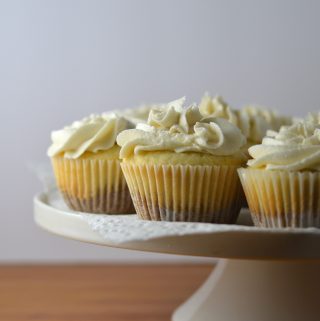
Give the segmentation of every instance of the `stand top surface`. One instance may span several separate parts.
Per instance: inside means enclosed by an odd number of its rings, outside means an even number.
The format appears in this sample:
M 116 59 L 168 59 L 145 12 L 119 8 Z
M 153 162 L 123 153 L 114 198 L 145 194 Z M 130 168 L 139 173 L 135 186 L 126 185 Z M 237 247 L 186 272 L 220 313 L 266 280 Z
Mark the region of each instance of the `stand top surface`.
M 34 218 L 36 223 L 44 229 L 54 234 L 76 240 L 105 246 L 144 251 L 173 254 L 196 256 L 238 259 L 273 260 L 305 260 L 320 259 L 320 229 L 264 229 L 246 225 L 225 225 L 194 223 L 182 223 L 180 232 L 178 223 L 174 223 L 174 232 L 160 234 L 146 239 L 145 235 L 140 238 L 136 236 L 129 240 L 120 242 L 113 237 L 108 237 L 108 233 L 93 229 L 91 221 L 96 218 L 101 218 L 101 214 L 90 214 L 85 215 L 58 207 L 51 201 L 50 194 L 42 193 L 34 197 Z M 134 215 L 109 216 L 108 227 L 112 231 L 121 225 L 121 231 L 134 228 Z M 149 230 L 153 225 L 157 229 L 167 227 L 169 223 L 161 227 L 161 222 L 146 222 Z M 249 224 L 245 212 L 238 224 Z M 139 222 L 139 226 L 143 229 L 144 225 Z M 194 224 L 190 230 L 188 224 Z M 85 218 L 90 216 L 90 220 Z

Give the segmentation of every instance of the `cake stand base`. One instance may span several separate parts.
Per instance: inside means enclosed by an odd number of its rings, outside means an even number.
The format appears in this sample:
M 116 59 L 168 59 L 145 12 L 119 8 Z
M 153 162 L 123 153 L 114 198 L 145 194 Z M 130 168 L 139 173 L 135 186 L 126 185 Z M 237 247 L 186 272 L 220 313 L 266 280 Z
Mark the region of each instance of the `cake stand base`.
M 319 321 L 320 309 L 320 261 L 268 261 L 220 260 L 217 266 L 204 284 L 181 306 L 173 314 L 172 321 L 299 321 Z

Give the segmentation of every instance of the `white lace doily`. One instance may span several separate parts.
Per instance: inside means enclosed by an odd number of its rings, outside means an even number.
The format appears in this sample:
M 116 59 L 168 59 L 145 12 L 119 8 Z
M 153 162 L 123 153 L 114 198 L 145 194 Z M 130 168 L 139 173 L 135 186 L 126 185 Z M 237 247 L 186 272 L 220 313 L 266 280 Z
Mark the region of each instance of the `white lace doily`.
M 139 219 L 136 215 L 114 215 L 92 214 L 76 212 L 69 210 L 60 196 L 57 192 L 53 193 L 51 191 L 48 201 L 50 205 L 56 208 L 76 215 L 80 215 L 83 220 L 88 223 L 91 229 L 99 234 L 103 238 L 113 243 L 118 244 L 133 241 L 138 241 L 169 236 L 186 235 L 194 234 L 213 233 L 236 231 L 243 232 L 243 231 L 252 232 L 263 230 L 266 232 L 275 232 L 275 229 L 263 229 L 251 226 L 247 226 L 250 224 L 250 217 L 246 210 L 242 212 L 240 221 L 238 225 L 230 225 L 201 223 L 175 222 L 163 222 L 147 221 Z M 318 229 L 311 228 L 309 229 L 303 229 L 303 233 L 319 231 Z M 288 232 L 288 229 L 278 229 L 277 232 Z M 301 229 L 291 229 L 292 232 L 301 232 Z M 239 225 L 240 224 L 247 224 L 245 225 Z

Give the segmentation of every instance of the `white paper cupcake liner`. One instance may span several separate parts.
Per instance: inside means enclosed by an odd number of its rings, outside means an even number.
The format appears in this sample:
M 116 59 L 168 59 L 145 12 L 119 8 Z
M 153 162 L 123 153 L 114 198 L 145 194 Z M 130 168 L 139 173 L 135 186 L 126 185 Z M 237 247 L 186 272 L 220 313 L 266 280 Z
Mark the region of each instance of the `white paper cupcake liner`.
M 197 222 L 228 223 L 234 223 L 238 216 L 243 199 L 241 189 L 241 185 L 237 173 L 237 168 L 232 166 L 201 166 L 179 165 L 157 165 L 141 164 L 137 165 L 123 162 L 121 166 L 127 181 L 134 205 L 137 213 L 140 218 L 148 220 L 176 221 Z
M 290 227 L 294 228 L 301 227 L 320 227 L 320 174 L 316 172 L 296 172 L 269 170 L 264 170 L 243 168 L 238 170 L 254 223 L 256 226 L 267 227 Z
M 121 214 L 134 213 L 134 209 L 129 190 L 120 166 L 120 161 L 116 160 L 100 160 L 80 159 L 72 160 L 61 157 L 57 157 L 52 160 L 58 188 L 61 192 L 65 201 L 70 208 L 77 211 L 92 213 L 117 214 Z

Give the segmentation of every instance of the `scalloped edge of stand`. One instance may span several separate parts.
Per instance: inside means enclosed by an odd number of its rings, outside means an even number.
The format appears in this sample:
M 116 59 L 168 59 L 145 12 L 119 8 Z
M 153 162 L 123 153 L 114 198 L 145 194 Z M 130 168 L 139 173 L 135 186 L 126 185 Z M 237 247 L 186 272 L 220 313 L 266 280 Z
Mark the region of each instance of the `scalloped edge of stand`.
M 172 254 L 195 256 L 238 259 L 273 260 L 311 260 L 320 259 L 320 230 L 314 229 L 281 229 L 277 230 L 263 229 L 252 227 L 247 227 L 245 231 L 241 231 L 234 228 L 230 224 L 230 230 L 226 229 L 212 232 L 186 235 L 178 235 L 155 238 L 147 240 L 140 240 L 127 242 L 119 244 L 111 242 L 103 237 L 97 232 L 93 231 L 89 225 L 80 215 L 75 212 L 60 210 L 53 207 L 46 201 L 48 197 L 46 193 L 40 193 L 34 197 L 34 218 L 36 223 L 45 230 L 58 235 L 76 240 L 105 246 L 144 251 Z

